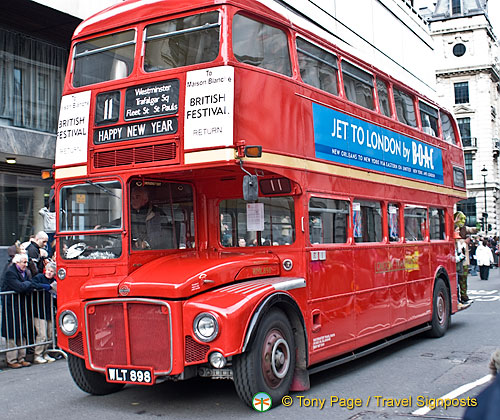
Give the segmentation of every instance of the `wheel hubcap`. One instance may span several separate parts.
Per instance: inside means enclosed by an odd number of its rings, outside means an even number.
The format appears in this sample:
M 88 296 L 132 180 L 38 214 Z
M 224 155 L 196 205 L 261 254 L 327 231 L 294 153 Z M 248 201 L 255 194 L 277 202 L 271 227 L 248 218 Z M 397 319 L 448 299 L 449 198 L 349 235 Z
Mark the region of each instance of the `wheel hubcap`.
M 437 309 L 436 307 L 437 313 L 437 318 L 440 325 L 443 325 L 445 321 L 446 317 L 446 305 L 444 297 L 442 293 L 440 293 L 437 298 Z
M 278 387 L 289 371 L 290 363 L 290 350 L 287 342 L 280 331 L 276 329 L 272 329 L 266 336 L 264 343 L 262 355 L 262 367 L 265 381 L 268 386 L 272 388 Z

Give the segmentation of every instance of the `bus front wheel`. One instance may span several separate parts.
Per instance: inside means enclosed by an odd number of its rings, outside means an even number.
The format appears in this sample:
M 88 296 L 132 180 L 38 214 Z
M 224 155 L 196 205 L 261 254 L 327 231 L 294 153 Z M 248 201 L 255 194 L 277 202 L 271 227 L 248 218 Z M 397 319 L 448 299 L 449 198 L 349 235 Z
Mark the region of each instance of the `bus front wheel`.
M 287 317 L 281 310 L 273 309 L 264 317 L 259 326 L 250 350 L 237 356 L 233 361 L 233 376 L 236 390 L 239 396 L 247 405 L 252 406 L 252 400 L 255 394 L 262 392 L 269 394 L 272 399 L 273 406 L 279 405 L 283 396 L 288 393 L 293 377 L 295 366 L 295 346 L 293 332 Z
M 431 328 L 429 331 L 429 336 L 437 338 L 443 336 L 448 328 L 450 321 L 450 296 L 447 288 L 443 280 L 439 278 L 436 282 L 433 294 L 433 302 L 432 315 Z
M 112 383 L 107 382 L 104 375 L 100 373 L 88 370 L 85 365 L 85 360 L 70 354 L 68 354 L 68 365 L 72 378 L 78 387 L 85 392 L 95 395 L 106 395 L 121 390 L 124 386 L 124 384 Z

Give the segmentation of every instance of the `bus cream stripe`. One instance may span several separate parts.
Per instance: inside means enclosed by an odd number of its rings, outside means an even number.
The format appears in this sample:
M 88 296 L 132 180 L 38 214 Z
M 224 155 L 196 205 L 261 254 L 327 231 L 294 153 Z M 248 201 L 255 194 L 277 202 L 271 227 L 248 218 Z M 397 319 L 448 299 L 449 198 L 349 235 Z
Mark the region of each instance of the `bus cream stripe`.
M 86 176 L 87 174 L 87 166 L 85 165 L 86 166 L 81 166 L 64 168 L 56 169 L 55 174 L 55 179 L 66 178 L 76 177 L 81 176 Z
M 258 159 L 248 159 L 249 163 L 253 161 L 266 164 L 275 165 L 310 171 L 325 173 L 340 176 L 371 181 L 396 186 L 428 191 L 440 194 L 444 194 L 461 198 L 467 198 L 466 192 L 430 184 L 361 170 L 353 168 L 346 167 L 299 158 L 271 153 L 263 153 L 262 157 Z M 230 148 L 216 150 L 189 152 L 185 153 L 185 164 L 191 164 L 220 161 L 229 161 L 235 159 L 235 154 L 234 149 Z
M 184 159 L 186 164 L 193 164 L 209 162 L 222 161 L 229 161 L 235 159 L 235 150 L 232 148 L 228 148 L 224 149 L 221 149 L 205 151 L 195 152 L 185 152 Z
M 258 160 L 263 163 L 313 171 L 352 178 L 372 181 L 390 185 L 399 186 L 455 196 L 463 198 L 467 198 L 466 192 L 464 192 L 445 187 L 389 176 L 352 168 L 345 167 L 298 158 L 269 153 L 264 153 L 262 157 Z

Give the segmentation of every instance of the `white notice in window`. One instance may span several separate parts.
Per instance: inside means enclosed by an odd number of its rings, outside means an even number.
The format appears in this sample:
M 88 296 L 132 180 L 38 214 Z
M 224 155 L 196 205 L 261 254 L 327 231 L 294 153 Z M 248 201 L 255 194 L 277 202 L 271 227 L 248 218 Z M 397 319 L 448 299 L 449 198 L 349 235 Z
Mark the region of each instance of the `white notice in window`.
M 264 231 L 264 203 L 247 203 L 247 231 Z

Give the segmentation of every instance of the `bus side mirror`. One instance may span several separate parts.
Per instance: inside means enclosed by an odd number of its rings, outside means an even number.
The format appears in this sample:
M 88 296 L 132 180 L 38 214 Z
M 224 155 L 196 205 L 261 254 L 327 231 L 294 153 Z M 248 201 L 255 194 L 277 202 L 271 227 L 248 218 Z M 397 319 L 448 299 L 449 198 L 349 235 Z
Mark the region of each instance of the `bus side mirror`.
M 252 202 L 257 201 L 258 197 L 258 184 L 257 175 L 245 175 L 243 178 L 243 196 L 244 200 L 248 202 Z

